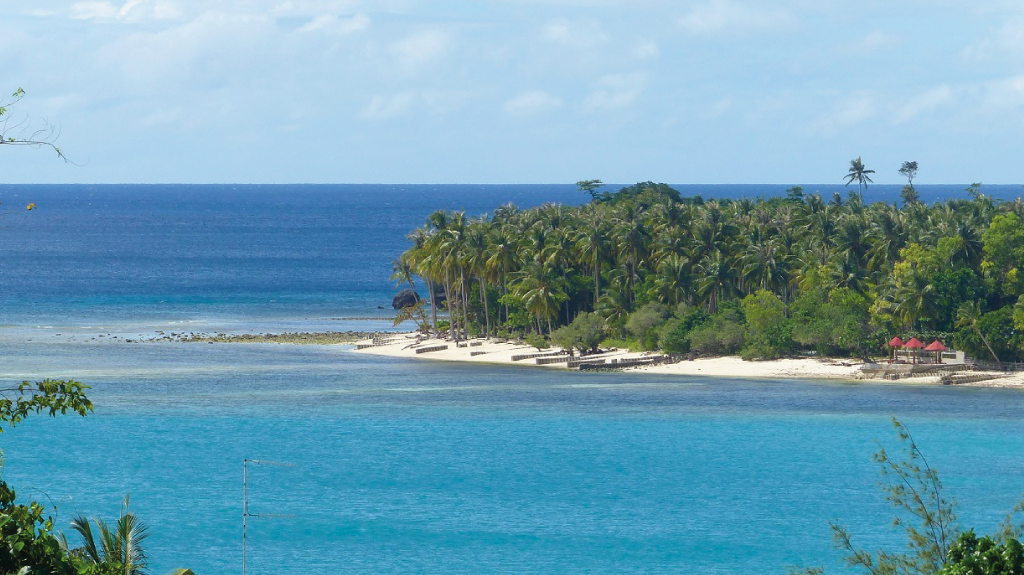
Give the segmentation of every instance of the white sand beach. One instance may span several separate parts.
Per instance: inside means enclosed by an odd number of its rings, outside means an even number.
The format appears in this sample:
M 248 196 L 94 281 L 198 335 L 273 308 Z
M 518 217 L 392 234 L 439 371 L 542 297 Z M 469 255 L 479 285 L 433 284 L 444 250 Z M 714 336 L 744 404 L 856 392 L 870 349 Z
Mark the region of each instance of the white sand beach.
M 785 359 L 769 361 L 745 361 L 735 356 L 726 357 L 704 358 L 674 363 L 626 368 L 654 374 L 757 378 L 801 378 L 858 380 L 860 363 L 841 360 L 801 359 Z M 560 351 L 556 348 L 540 351 L 528 345 L 494 340 L 475 339 L 460 343 L 464 348 L 448 340 L 418 337 L 414 334 L 397 334 L 387 344 L 359 349 L 355 353 L 444 361 L 487 363 L 566 369 L 566 362 L 538 366 L 535 357 L 513 361 L 514 356 L 541 354 L 552 356 Z M 594 357 L 621 361 L 644 357 L 650 354 L 625 350 L 613 350 Z M 417 350 L 424 350 L 447 345 L 446 349 L 417 354 Z M 369 340 L 358 343 L 370 344 Z
M 474 339 L 457 343 L 445 339 L 429 338 L 413 333 L 399 333 L 373 345 L 369 339 L 357 343 L 364 348 L 353 351 L 361 354 L 442 361 L 501 364 L 554 369 L 567 369 L 566 357 L 558 355 L 561 350 L 554 348 L 539 351 L 530 345 L 496 340 Z M 787 378 L 873 381 L 881 383 L 882 380 L 864 380 L 861 370 L 863 364 L 857 360 L 818 358 L 793 358 L 764 361 L 746 361 L 737 356 L 704 358 L 626 368 L 626 370 L 664 375 L 757 378 Z M 1024 388 L 1024 372 L 1006 375 L 996 373 L 992 379 L 960 385 L 976 387 L 991 387 Z M 624 350 L 611 350 L 599 355 L 573 359 L 604 359 L 611 363 L 646 357 L 654 354 Z M 899 380 L 900 385 L 940 385 L 938 375 Z M 541 361 L 552 361 L 540 366 L 536 357 L 520 357 L 542 355 Z

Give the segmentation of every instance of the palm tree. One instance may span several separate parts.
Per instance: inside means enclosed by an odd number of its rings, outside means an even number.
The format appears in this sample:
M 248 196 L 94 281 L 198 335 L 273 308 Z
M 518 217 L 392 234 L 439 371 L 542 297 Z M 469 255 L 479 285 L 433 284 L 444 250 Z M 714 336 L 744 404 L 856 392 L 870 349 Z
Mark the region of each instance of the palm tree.
M 489 307 L 487 296 L 487 283 L 486 264 L 488 244 L 487 230 L 488 224 L 486 215 L 479 219 L 471 221 L 466 233 L 465 254 L 463 264 L 466 268 L 471 280 L 475 277 L 478 281 L 481 301 L 484 307 L 484 313 L 485 337 L 489 338 L 491 333 Z
M 511 230 L 507 231 L 499 227 L 498 231 L 490 238 L 490 244 L 486 256 L 486 260 L 484 265 L 487 275 L 500 286 L 500 295 L 507 295 L 509 283 L 508 278 L 510 272 L 514 270 L 517 260 L 517 246 Z M 505 321 L 509 320 L 509 308 L 505 304 Z M 501 325 L 501 313 L 498 309 L 498 324 Z
M 862 189 L 866 189 L 868 183 L 873 183 L 873 180 L 868 175 L 875 173 L 874 170 L 870 170 L 866 169 L 859 155 L 855 160 L 851 160 L 848 173 L 845 177 L 847 187 L 854 181 L 858 181 L 858 189 L 862 194 Z
M 580 252 L 580 260 L 590 266 L 594 274 L 594 307 L 597 308 L 601 293 L 600 286 L 601 271 L 602 265 L 609 257 L 609 234 L 601 214 L 595 211 L 588 218 L 577 236 L 577 245 Z
M 882 210 L 874 214 L 868 234 L 872 245 L 869 251 L 869 263 L 872 270 L 879 272 L 890 270 L 899 258 L 900 250 L 906 245 L 908 238 L 907 223 L 901 211 L 886 205 Z
M 534 262 L 519 273 L 519 277 L 514 285 L 514 292 L 522 299 L 527 310 L 534 314 L 537 321 L 537 333 L 542 333 L 541 321 L 546 319 L 549 333 L 552 329 L 551 319 L 557 315 L 561 302 L 566 299 L 566 295 L 558 286 L 559 278 L 551 273 L 543 266 L 538 263 Z
M 411 289 L 415 290 L 414 279 L 414 270 L 408 258 L 404 255 L 392 261 L 393 272 L 390 279 L 396 282 L 396 288 L 404 283 L 408 283 Z
M 649 296 L 656 298 L 664 303 L 672 302 L 673 306 L 678 306 L 686 295 L 691 283 L 691 263 L 688 257 L 677 254 L 673 254 L 661 260 L 658 265 L 654 279 L 654 284 L 650 291 Z
M 639 211 L 627 205 L 623 209 L 615 227 L 613 233 L 618 245 L 618 253 L 619 261 L 628 265 L 628 295 L 630 303 L 635 300 L 635 288 L 640 268 L 646 255 L 646 248 L 649 244 L 650 232 L 643 220 Z
M 976 300 L 962 304 L 957 312 L 956 327 L 960 328 L 965 327 L 970 327 L 975 331 L 982 341 L 993 357 L 997 364 L 1001 365 L 1000 360 L 989 343 L 987 339 L 980 329 L 978 323 L 982 314 L 979 303 Z
M 924 322 L 932 321 L 935 315 L 932 297 L 934 287 L 923 273 L 915 271 L 910 274 L 908 283 L 896 286 L 894 295 L 895 311 L 903 322 L 904 326 L 911 328 Z
M 428 227 L 414 229 L 407 237 L 414 245 L 400 256 L 407 260 L 412 270 L 426 281 L 432 317 L 432 329 L 435 336 L 437 335 L 437 311 L 435 289 L 435 278 L 432 267 L 434 258 L 430 248 L 431 233 Z
M 708 313 L 713 314 L 717 312 L 719 302 L 722 297 L 733 296 L 738 292 L 736 278 L 736 270 L 731 259 L 721 252 L 717 252 L 713 255 L 705 255 L 698 265 L 698 281 L 697 294 L 707 305 Z
M 120 516 L 112 527 L 101 519 L 88 519 L 82 516 L 76 516 L 70 525 L 83 538 L 83 547 L 69 552 L 79 554 L 83 560 L 90 564 L 114 566 L 117 573 L 124 575 L 147 575 L 148 558 L 142 546 L 143 541 L 149 536 L 148 527 L 129 511 L 129 497 L 125 496 Z M 93 522 L 98 532 L 98 538 L 92 527 Z M 68 550 L 67 540 L 61 543 Z
M 749 284 L 753 284 L 761 289 L 771 291 L 777 294 L 781 292 L 785 301 L 787 295 L 784 289 L 788 284 L 790 277 L 788 254 L 774 241 L 765 241 L 748 245 L 743 258 L 743 278 Z

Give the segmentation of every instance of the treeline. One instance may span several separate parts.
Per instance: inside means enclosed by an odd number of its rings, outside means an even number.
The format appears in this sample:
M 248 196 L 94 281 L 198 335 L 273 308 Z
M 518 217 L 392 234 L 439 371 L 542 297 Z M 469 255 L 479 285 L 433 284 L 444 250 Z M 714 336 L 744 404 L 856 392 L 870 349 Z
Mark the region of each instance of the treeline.
M 445 300 L 449 318 L 438 320 L 437 309 L 406 311 L 406 316 L 419 316 L 423 329 L 446 332 L 450 337 L 547 335 L 591 312 L 601 319 L 602 336 L 634 347 L 672 352 L 739 353 L 748 358 L 771 358 L 808 350 L 828 355 L 877 356 L 891 336 L 937 338 L 980 359 L 1017 360 L 1024 358 L 1024 340 L 1017 331 L 1024 326 L 1024 200 L 994 201 L 976 184 L 965 190 L 965 197 L 925 206 L 908 185 L 901 205 L 880 202 L 867 205 L 858 190 L 826 199 L 794 186 L 785 197 L 729 200 L 682 196 L 668 185 L 643 182 L 612 193 L 597 191 L 600 181 L 579 182 L 593 201 L 578 207 L 549 204 L 525 210 L 506 204 L 489 216 L 470 219 L 462 212 L 437 211 L 408 236 L 413 245 L 394 262 L 395 278 L 416 288 L 416 277 L 424 279 L 432 302 Z

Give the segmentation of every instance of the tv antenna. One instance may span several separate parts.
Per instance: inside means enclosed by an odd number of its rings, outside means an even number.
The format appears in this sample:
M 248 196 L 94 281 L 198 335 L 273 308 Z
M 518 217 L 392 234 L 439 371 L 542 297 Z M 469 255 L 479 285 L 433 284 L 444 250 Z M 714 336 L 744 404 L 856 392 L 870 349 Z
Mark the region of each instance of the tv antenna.
M 279 514 L 257 513 L 252 514 L 248 512 L 247 481 L 247 468 L 249 464 L 256 465 L 283 467 L 294 467 L 294 463 L 249 459 L 243 459 L 243 491 L 242 534 L 242 575 L 246 575 L 247 563 L 247 521 L 249 517 L 260 518 L 274 518 L 283 519 L 296 517 L 292 514 Z

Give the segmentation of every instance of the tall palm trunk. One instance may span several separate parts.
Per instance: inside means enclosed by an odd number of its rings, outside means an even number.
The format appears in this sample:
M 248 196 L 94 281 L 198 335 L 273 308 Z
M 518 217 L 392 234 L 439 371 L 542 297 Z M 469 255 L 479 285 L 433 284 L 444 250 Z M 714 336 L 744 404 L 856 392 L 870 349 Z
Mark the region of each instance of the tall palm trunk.
M 463 320 L 462 319 L 463 335 L 463 339 L 469 339 L 468 328 L 468 307 L 469 287 L 466 283 L 464 270 L 460 272 L 460 282 L 462 298 Z
M 433 333 L 435 337 L 439 336 L 437 325 L 437 309 L 435 297 L 435 288 L 434 283 L 431 278 L 427 278 L 426 281 L 428 288 L 428 292 L 430 300 L 430 304 L 432 315 L 432 325 Z
M 446 272 L 445 277 L 446 301 L 449 314 L 449 338 L 454 340 L 456 336 L 455 326 L 456 320 L 455 306 L 457 306 L 457 300 L 453 296 L 452 285 L 450 279 L 450 274 Z
M 479 280 L 481 295 L 481 299 L 484 306 L 485 316 L 485 338 L 489 339 L 491 336 L 491 329 L 488 300 L 486 290 L 486 284 L 482 276 Z
M 987 339 L 975 325 L 975 329 L 978 334 L 998 365 L 1001 367 L 1001 362 L 992 348 Z

